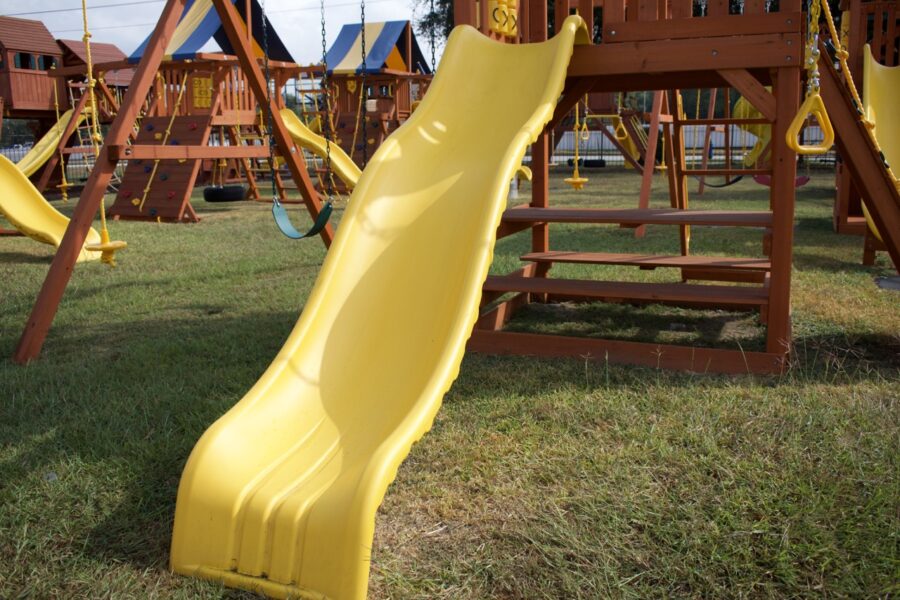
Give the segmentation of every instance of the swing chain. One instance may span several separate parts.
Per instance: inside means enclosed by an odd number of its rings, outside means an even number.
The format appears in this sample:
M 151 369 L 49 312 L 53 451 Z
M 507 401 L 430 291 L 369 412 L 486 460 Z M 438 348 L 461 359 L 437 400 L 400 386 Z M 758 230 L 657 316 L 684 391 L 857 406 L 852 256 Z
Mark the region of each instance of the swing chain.
M 331 144 L 333 136 L 333 132 L 331 129 L 331 104 L 330 91 L 331 91 L 327 59 L 327 38 L 325 14 L 325 4 L 324 0 L 320 0 L 320 9 L 321 43 L 323 74 L 321 86 L 324 91 L 324 101 L 322 125 L 322 129 L 325 135 L 326 156 L 325 159 L 325 191 L 329 202 L 334 194 L 333 181 L 331 170 Z
M 436 52 L 435 48 L 436 38 L 436 31 L 439 21 L 435 13 L 435 4 L 434 0 L 430 0 L 430 12 L 432 21 L 430 35 L 431 59 L 432 75 L 436 70 Z
M 818 46 L 818 27 L 821 11 L 821 2 L 818 0 L 810 0 L 808 11 L 807 33 L 805 67 L 808 73 L 807 80 L 807 88 L 806 92 L 807 96 L 818 94 L 820 90 L 820 73 L 818 67 L 818 63 L 820 56 L 820 52 Z
M 363 161 L 363 167 L 364 169 L 368 161 L 368 143 L 367 130 L 368 112 L 367 105 L 368 97 L 367 74 L 367 57 L 365 0 L 361 0 L 360 4 L 361 24 L 361 51 L 362 73 L 361 83 L 362 107 Z
M 271 189 L 273 202 L 278 203 L 280 202 L 276 181 L 276 163 L 274 146 L 273 129 L 272 98 L 270 74 L 268 34 L 266 4 L 266 0 L 262 0 L 261 8 L 262 16 L 262 26 L 264 59 L 264 71 L 266 86 L 266 116 L 267 138 L 269 149 L 269 162 L 271 185 Z

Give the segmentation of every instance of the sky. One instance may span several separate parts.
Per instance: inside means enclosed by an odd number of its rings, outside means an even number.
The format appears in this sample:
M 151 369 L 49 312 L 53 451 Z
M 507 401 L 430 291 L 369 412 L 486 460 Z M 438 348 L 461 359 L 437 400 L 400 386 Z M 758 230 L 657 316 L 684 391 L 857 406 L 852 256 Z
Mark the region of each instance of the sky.
M 150 34 L 165 4 L 165 0 L 88 0 L 88 19 L 93 41 L 114 43 L 128 55 Z M 319 4 L 318 0 L 264 0 L 266 11 L 277 32 L 296 61 L 301 64 L 321 62 L 321 34 Z M 52 34 L 59 39 L 80 39 L 82 35 L 81 0 L 45 0 L 26 2 L 19 0 L 0 0 L 0 15 L 11 16 L 43 21 Z M 357 0 L 325 0 L 327 47 L 331 46 L 343 24 L 360 22 L 360 7 Z M 416 19 L 418 15 L 413 15 L 413 0 L 366 0 L 366 20 L 372 22 L 379 21 Z M 419 43 L 425 55 L 430 56 L 429 40 L 419 38 Z M 127 4 L 127 6 L 103 7 L 111 4 Z M 66 12 L 41 12 L 71 9 Z

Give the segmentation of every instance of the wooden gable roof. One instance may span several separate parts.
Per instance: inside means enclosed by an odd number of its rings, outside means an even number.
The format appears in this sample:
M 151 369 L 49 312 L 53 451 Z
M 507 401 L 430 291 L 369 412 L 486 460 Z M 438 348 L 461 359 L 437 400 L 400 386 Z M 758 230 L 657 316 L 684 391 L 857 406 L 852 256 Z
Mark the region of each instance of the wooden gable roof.
M 2 16 L 0 20 L 0 44 L 8 50 L 26 52 L 44 55 L 60 56 L 62 52 L 52 35 L 43 23 L 39 21 Z

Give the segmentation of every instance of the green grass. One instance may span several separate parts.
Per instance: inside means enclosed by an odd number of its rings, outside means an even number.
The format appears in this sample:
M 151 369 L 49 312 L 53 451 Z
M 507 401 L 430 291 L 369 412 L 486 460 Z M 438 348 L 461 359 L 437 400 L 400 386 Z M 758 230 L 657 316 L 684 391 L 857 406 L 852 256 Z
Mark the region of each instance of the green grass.
M 892 273 L 883 256 L 875 269 L 860 267 L 861 239 L 830 233 L 830 174 L 819 174 L 798 195 L 794 282 L 794 358 L 788 374 L 767 378 L 703 376 L 584 362 L 468 355 L 432 431 L 412 450 L 378 515 L 370 593 L 373 598 L 889 597 L 900 593 L 900 295 L 877 289 L 872 278 Z M 113 233 L 131 244 L 114 271 L 97 264 L 78 265 L 40 360 L 25 368 L 0 361 L 0 598 L 240 598 L 252 596 L 167 573 L 166 567 L 175 495 L 182 466 L 199 435 L 255 382 L 281 346 L 309 292 L 325 252 L 319 242 L 293 243 L 275 233 L 267 205 L 248 203 L 215 207 L 196 201 L 204 220 L 195 226 L 113 222 Z M 552 310 L 536 305 L 511 324 L 515 328 L 747 347 L 760 343 L 762 332 L 752 317 L 715 311 L 576 306 Z M 49 263 L 50 248 L 24 239 L 0 239 L 0 356 L 10 357 Z M 678 239 L 670 228 L 655 227 L 639 242 L 628 229 L 559 225 L 551 230 L 554 248 L 675 253 Z M 633 206 L 639 179 L 629 172 L 589 171 L 591 201 L 606 206 Z M 760 255 L 759 233 L 696 228 L 693 249 L 723 255 Z M 745 182 L 691 201 L 696 208 L 764 208 L 761 187 Z M 672 272 L 561 266 L 553 272 L 595 278 L 674 279 Z M 514 270 L 527 243 L 521 236 L 500 241 L 493 271 Z M 561 188 L 559 173 L 552 185 L 559 204 L 583 203 Z

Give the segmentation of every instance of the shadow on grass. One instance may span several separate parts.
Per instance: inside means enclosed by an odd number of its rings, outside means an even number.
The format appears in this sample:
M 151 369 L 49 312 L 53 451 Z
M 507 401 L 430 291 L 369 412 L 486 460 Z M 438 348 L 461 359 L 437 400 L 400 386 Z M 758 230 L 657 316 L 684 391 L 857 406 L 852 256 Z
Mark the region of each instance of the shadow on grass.
M 38 255 L 21 252 L 0 251 L 0 263 L 36 264 L 44 264 L 49 265 L 53 259 L 53 255 Z
M 233 318 L 220 316 L 215 305 L 195 305 L 207 318 L 150 323 L 127 322 L 105 329 L 91 329 L 89 336 L 59 327 L 51 354 L 27 368 L 0 364 L 0 381 L 9 386 L 9 398 L 0 405 L 0 445 L 17 449 L 12 458 L 0 462 L 0 480 L 6 486 L 33 485 L 34 476 L 56 468 L 62 484 L 112 498 L 110 507 L 87 529 L 82 543 L 73 545 L 72 551 L 102 562 L 127 562 L 139 569 L 166 569 L 177 488 L 185 461 L 200 435 L 251 387 L 278 351 L 297 316 L 294 312 L 260 313 Z M 469 356 L 451 397 L 463 402 L 489 395 L 496 397 L 542 394 L 585 381 L 583 360 L 540 360 L 518 357 Z M 853 369 L 865 360 L 877 360 L 896 370 L 900 342 L 887 336 L 864 336 L 848 340 L 824 336 L 799 339 L 798 365 L 792 376 L 769 379 L 776 385 L 794 385 L 799 377 L 816 380 L 834 364 L 856 378 L 880 377 L 877 370 Z M 653 370 L 614 366 L 606 384 L 610 389 L 646 385 Z M 664 373 L 664 385 L 683 389 L 696 385 L 729 387 L 734 378 Z M 668 323 L 659 315 L 640 325 L 644 328 Z M 723 330 L 724 317 L 712 320 L 710 331 Z M 133 341 L 130 347 L 119 348 L 113 340 L 124 337 Z M 679 319 L 690 326 L 701 327 L 699 317 Z M 82 355 L 86 350 L 95 354 L 95 360 L 85 364 Z M 84 478 L 84 483 L 73 484 L 69 478 Z M 518 376 L 526 368 L 533 376 Z
M 17 448 L 13 457 L 0 462 L 0 481 L 5 486 L 35 486 L 34 479 L 53 471 L 67 488 L 95 490 L 91 495 L 115 497 L 112 509 L 87 532 L 84 542 L 72 550 L 97 559 L 129 562 L 140 568 L 166 568 L 177 486 L 185 461 L 204 430 L 243 396 L 275 356 L 297 317 L 293 312 L 261 313 L 223 319 L 217 306 L 197 305 L 207 318 L 153 323 L 128 321 L 106 329 L 92 328 L 87 336 L 64 327 L 54 329 L 55 343 L 44 358 L 24 368 L 7 363 L 0 365 L 4 401 L 0 407 L 0 447 Z M 85 363 L 83 352 L 92 352 L 96 358 Z M 12 349 L 3 342 L 3 354 L 8 357 Z M 115 340 L 132 342 L 121 348 Z M 90 497 L 76 500 L 90 504 Z

